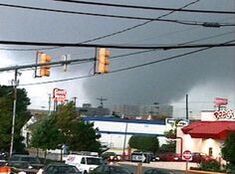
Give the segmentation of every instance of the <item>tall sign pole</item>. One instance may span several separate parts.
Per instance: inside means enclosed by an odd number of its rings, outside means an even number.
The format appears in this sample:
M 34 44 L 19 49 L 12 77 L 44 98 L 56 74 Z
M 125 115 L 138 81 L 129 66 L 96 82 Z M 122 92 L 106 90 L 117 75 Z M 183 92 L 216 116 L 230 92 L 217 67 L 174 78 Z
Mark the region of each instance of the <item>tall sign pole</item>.
M 12 123 L 11 137 L 10 150 L 9 156 L 11 157 L 13 152 L 14 142 L 15 126 L 16 109 L 17 95 L 17 91 L 18 81 L 17 77 L 18 73 L 18 69 L 15 69 L 15 73 L 14 80 L 12 80 L 13 90 L 13 108 Z
M 185 160 L 186 160 L 186 168 L 185 173 L 188 174 L 188 167 L 189 163 L 188 165 L 189 161 L 193 160 L 192 159 L 192 156 L 191 151 L 187 150 L 183 152 L 182 159 Z
M 190 119 L 189 118 L 188 105 L 188 94 L 186 94 L 186 120 Z

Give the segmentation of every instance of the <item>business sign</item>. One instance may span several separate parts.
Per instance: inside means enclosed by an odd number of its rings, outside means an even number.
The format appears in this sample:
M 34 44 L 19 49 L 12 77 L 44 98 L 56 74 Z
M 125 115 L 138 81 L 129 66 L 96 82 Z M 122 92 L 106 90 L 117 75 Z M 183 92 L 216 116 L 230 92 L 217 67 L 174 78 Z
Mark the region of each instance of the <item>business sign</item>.
M 66 101 L 67 97 L 67 93 L 64 89 L 54 88 L 53 91 L 53 99 L 55 102 L 64 103 Z
M 228 99 L 225 98 L 221 98 L 217 97 L 217 99 L 216 97 L 214 101 L 215 105 L 215 106 L 219 107 L 220 106 L 229 104 L 228 103 Z
M 222 110 L 218 110 L 214 112 L 214 115 L 217 120 L 234 120 L 235 122 L 235 111 L 230 109 L 224 108 Z

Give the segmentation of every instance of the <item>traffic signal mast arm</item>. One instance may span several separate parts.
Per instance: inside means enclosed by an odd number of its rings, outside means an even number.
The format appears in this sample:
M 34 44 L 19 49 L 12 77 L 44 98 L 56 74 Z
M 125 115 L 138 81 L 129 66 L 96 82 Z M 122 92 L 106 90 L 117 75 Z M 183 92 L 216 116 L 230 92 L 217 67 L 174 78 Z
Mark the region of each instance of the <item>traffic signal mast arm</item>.
M 2 68 L 0 68 L 0 72 L 7 71 L 17 70 L 31 68 L 45 66 L 59 65 L 70 64 L 80 62 L 84 62 L 93 61 L 96 59 L 92 58 L 89 58 L 85 59 L 78 59 L 63 61 L 51 62 L 47 63 L 33 64 L 23 65 L 17 66 L 19 65 L 13 66 Z

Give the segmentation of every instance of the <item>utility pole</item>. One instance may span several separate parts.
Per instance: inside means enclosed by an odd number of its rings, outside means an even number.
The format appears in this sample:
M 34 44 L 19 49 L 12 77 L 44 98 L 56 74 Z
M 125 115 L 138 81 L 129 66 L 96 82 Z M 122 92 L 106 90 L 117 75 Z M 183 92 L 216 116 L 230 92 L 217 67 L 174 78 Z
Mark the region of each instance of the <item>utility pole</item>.
M 186 120 L 190 119 L 189 118 L 189 114 L 188 111 L 189 113 L 188 108 L 188 94 L 186 94 Z
M 18 74 L 18 69 L 15 69 L 15 73 L 14 78 L 12 81 L 13 91 L 13 108 L 12 123 L 11 138 L 10 147 L 10 151 L 9 156 L 11 157 L 13 152 L 14 142 L 15 126 L 16 109 L 17 96 L 17 92 L 18 80 L 17 78 Z
M 49 98 L 48 99 L 48 115 L 51 115 L 51 94 L 48 94 Z
M 123 159 L 125 159 L 125 155 L 126 143 L 127 134 L 128 126 L 128 122 L 126 122 L 124 136 L 123 149 L 122 156 L 123 154 Z
M 96 99 L 100 101 L 100 106 L 98 107 L 103 108 L 103 101 L 107 101 L 107 99 L 106 98 L 102 98 L 102 96 L 99 98 Z

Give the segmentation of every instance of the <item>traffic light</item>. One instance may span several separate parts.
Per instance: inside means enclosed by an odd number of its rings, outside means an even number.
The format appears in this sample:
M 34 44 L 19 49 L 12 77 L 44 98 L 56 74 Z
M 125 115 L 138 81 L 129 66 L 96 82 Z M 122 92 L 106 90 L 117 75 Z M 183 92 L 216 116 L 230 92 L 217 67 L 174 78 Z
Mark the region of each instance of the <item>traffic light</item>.
M 50 67 L 51 69 L 50 65 L 41 65 L 40 68 L 40 76 L 42 77 L 44 76 L 49 77 L 50 75 Z M 40 64 L 50 63 L 52 59 L 51 56 L 48 55 L 43 53 L 41 53 L 39 54 L 40 60 Z
M 109 71 L 109 65 L 110 63 L 109 58 L 111 54 L 109 50 L 106 48 L 100 48 L 98 54 L 98 73 L 102 74 L 110 72 Z

